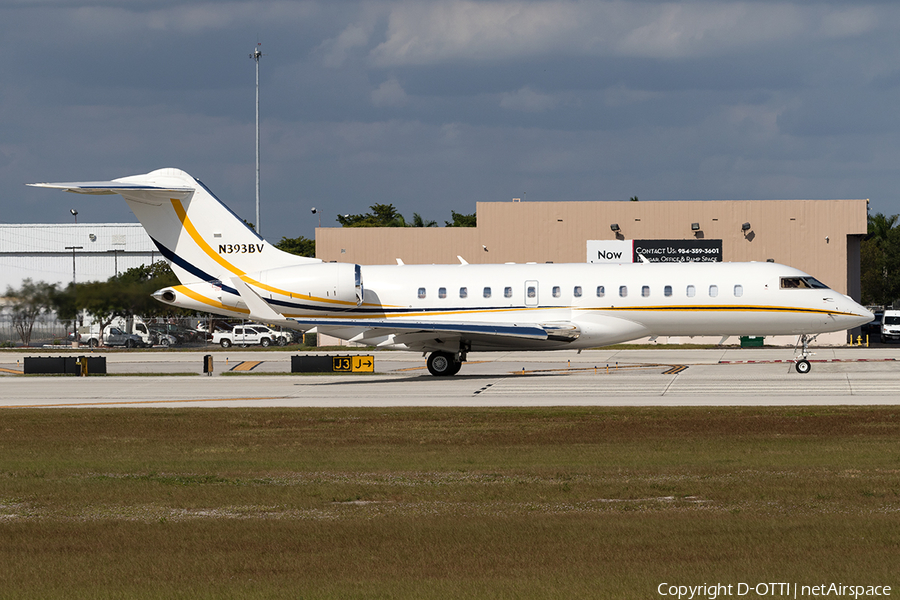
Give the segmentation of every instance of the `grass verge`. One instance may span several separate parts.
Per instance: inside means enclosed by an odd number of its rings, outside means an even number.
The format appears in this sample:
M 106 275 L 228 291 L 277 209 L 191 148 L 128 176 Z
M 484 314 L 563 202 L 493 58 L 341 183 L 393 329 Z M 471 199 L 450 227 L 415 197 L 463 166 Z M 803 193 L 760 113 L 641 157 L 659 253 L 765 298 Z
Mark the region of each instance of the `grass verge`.
M 834 581 L 897 586 L 900 498 L 900 411 L 890 408 L 794 408 L 332 409 L 17 410 L 3 412 L 0 424 L 0 598 L 126 597 L 393 598 L 489 597 L 494 598 L 656 598 L 657 585 L 786 581 L 812 585 Z

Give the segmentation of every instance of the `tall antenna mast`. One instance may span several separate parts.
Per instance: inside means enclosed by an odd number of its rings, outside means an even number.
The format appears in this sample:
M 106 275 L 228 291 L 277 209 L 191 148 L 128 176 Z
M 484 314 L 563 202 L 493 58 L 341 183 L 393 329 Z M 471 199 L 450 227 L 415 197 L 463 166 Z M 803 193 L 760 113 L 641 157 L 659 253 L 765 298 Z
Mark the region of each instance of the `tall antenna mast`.
M 260 58 L 263 54 L 260 49 L 261 42 L 258 42 L 254 52 L 250 54 L 250 58 L 255 60 L 256 64 L 256 120 L 255 124 L 256 144 L 256 208 L 255 228 L 258 235 L 260 231 L 260 152 L 259 129 L 259 62 Z

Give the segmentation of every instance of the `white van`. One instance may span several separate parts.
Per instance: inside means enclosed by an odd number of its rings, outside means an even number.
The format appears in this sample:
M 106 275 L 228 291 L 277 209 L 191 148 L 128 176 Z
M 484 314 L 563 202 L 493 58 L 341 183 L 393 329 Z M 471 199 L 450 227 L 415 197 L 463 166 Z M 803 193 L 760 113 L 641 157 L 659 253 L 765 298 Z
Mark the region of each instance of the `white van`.
M 881 342 L 883 343 L 900 340 L 900 310 L 885 310 L 883 315 L 881 327 Z

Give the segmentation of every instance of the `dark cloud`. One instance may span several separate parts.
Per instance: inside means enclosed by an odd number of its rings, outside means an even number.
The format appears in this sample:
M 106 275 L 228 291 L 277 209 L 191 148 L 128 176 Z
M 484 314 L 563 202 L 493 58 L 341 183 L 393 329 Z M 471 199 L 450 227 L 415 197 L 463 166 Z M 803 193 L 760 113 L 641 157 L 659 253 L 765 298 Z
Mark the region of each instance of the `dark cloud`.
M 697 199 L 870 197 L 874 211 L 900 213 L 896 181 L 900 49 L 896 45 L 900 9 L 892 3 L 687 2 L 376 2 L 83 3 L 71 2 L 21 2 L 0 7 L 0 82 L 0 198 L 3 222 L 67 222 L 69 205 L 77 200 L 84 221 L 134 221 L 125 204 L 106 198 L 63 197 L 23 186 L 24 182 L 112 178 L 174 165 L 200 178 L 240 215 L 254 219 L 254 66 L 248 55 L 261 39 L 262 230 L 269 238 L 313 234 L 312 205 L 322 211 L 324 226 L 337 214 L 363 212 L 373 203 L 393 203 L 406 215 L 416 212 L 440 222 L 450 218 L 450 210 L 470 212 L 478 201 L 504 201 L 521 195 L 537 200 Z

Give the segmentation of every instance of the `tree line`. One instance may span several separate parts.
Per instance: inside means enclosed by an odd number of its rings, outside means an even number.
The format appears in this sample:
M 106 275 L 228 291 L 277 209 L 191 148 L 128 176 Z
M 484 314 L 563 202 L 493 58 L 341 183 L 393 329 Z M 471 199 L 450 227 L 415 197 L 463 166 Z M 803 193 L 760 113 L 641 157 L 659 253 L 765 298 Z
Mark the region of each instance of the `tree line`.
M 860 249 L 862 304 L 870 306 L 890 306 L 900 299 L 900 226 L 898 226 L 898 215 L 886 216 L 881 213 L 868 216 L 868 230 Z
M 152 298 L 151 294 L 159 289 L 179 284 L 178 280 L 166 262 L 160 261 L 152 264 L 131 268 L 104 281 L 77 283 L 62 285 L 25 279 L 19 289 L 7 288 L 6 296 L 11 299 L 9 309 L 14 327 L 23 344 L 29 345 L 35 321 L 43 314 L 54 313 L 67 327 L 74 326 L 83 310 L 90 315 L 102 330 L 116 318 L 137 315 L 150 318 L 192 314 L 192 312 L 165 305 Z
M 349 215 L 337 215 L 337 221 L 344 227 L 438 227 L 437 222 L 433 220 L 427 220 L 417 213 L 413 213 L 413 218 L 409 221 L 391 204 L 373 204 L 368 213 Z M 300 236 L 296 238 L 284 237 L 274 246 L 284 251 L 303 256 L 315 257 L 315 240 Z M 457 213 L 451 209 L 451 220 L 444 222 L 446 227 L 476 227 L 476 213 L 469 214 Z

